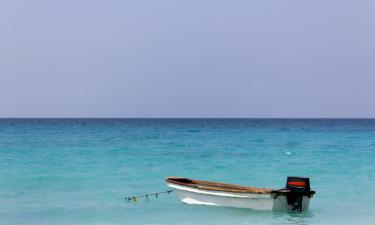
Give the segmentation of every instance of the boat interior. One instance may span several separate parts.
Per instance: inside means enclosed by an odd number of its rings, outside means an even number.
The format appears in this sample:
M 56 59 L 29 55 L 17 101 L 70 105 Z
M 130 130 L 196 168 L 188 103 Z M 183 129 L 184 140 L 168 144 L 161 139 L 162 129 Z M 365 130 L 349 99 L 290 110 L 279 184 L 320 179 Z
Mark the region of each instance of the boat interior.
M 219 191 L 227 192 L 240 193 L 244 193 L 265 194 L 270 194 L 273 190 L 274 189 L 262 188 L 248 187 L 236 185 L 227 184 L 223 183 L 206 181 L 200 180 L 192 180 L 187 178 L 175 177 L 169 177 L 165 180 L 170 183 L 189 187 L 206 190 Z

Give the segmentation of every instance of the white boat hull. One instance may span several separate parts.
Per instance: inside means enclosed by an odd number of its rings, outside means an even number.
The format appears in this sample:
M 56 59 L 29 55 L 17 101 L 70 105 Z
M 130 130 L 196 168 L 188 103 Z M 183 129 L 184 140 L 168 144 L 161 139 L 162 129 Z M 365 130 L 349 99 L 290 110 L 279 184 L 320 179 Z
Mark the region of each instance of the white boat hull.
M 241 208 L 247 208 L 259 210 L 263 210 L 286 211 L 293 210 L 293 206 L 287 204 L 287 200 L 286 196 L 281 195 L 273 197 L 271 193 L 267 194 L 239 193 L 235 193 L 220 191 L 207 190 L 203 190 L 185 186 L 172 183 L 168 183 L 168 186 L 172 188 L 176 193 L 179 198 L 185 203 L 190 204 L 195 204 L 215 206 L 221 206 Z M 307 196 L 303 196 L 302 203 L 302 211 L 308 209 L 309 203 L 310 198 Z

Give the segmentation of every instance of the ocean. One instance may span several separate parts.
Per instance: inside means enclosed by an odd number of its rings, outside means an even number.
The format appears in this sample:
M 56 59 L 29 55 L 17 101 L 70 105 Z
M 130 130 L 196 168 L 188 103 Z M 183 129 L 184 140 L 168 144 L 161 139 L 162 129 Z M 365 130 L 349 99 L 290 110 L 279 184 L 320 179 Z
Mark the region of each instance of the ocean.
M 286 224 L 306 225 L 311 224 L 375 224 L 375 120 L 371 119 L 0 119 L 0 225 L 119 225 L 123 224 L 177 225 Z M 124 197 L 169 190 L 164 181 L 167 176 L 177 176 L 259 187 L 281 188 L 285 186 L 286 176 L 307 176 L 316 194 L 311 201 L 309 210 L 303 213 L 262 211 L 209 206 L 189 205 L 182 203 L 174 193 L 160 195 L 156 200 L 153 196 L 147 204 L 142 199 L 137 203 L 126 203 Z

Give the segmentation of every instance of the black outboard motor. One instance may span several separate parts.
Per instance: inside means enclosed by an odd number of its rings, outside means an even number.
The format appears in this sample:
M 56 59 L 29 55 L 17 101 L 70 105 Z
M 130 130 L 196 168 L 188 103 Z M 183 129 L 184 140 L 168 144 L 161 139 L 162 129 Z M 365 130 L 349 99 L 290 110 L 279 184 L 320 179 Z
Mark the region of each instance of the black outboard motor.
M 292 205 L 293 207 L 292 211 L 293 210 L 302 211 L 302 204 L 303 196 L 307 196 L 310 198 L 315 192 L 310 190 L 310 185 L 309 178 L 299 177 L 289 177 L 287 178 L 286 189 L 290 191 L 287 195 L 287 201 L 288 205 Z

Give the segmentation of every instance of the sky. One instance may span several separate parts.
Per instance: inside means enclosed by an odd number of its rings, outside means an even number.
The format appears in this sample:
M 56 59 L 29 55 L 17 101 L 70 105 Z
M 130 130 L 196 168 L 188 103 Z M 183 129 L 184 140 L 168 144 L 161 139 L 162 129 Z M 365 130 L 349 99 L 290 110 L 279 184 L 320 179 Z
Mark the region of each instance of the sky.
M 174 117 L 216 117 L 245 118 L 311 117 L 315 118 L 330 117 L 375 117 L 375 0 L 317 0 L 313 1 L 297 0 L 191 0 L 187 1 L 167 0 L 101 0 L 32 0 L 0 0 L 0 117 Z

